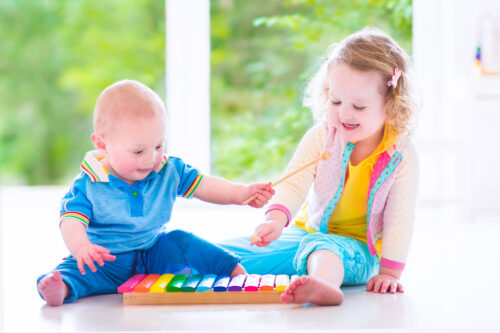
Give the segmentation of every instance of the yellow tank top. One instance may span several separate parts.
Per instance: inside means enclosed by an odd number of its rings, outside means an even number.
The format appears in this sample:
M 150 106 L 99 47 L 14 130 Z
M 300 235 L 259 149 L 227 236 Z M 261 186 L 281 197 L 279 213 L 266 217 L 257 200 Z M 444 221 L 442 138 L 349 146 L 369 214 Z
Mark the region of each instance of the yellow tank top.
M 386 124 L 383 138 L 373 153 L 356 166 L 352 165 L 349 161 L 348 170 L 348 177 L 346 181 L 342 195 L 334 211 L 330 217 L 328 224 L 328 233 L 347 236 L 366 242 L 367 226 L 367 205 L 368 189 L 373 167 L 377 160 L 379 155 L 395 143 L 397 133 L 395 129 Z M 307 216 L 304 204 L 295 219 L 295 224 L 309 232 L 315 232 L 313 229 L 305 227 Z

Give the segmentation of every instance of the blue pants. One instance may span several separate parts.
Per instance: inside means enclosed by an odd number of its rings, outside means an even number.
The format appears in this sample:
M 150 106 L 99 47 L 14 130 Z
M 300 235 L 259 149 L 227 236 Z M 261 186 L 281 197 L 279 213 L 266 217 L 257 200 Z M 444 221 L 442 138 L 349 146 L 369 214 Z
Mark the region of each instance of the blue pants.
M 180 230 L 162 233 L 155 244 L 150 249 L 133 251 L 117 254 L 115 261 L 108 261 L 101 267 L 96 264 L 97 271 L 93 273 L 85 264 L 86 275 L 82 275 L 78 270 L 76 261 L 71 255 L 55 268 L 61 272 L 63 281 L 67 284 L 69 291 L 65 303 L 72 302 L 81 297 L 99 294 L 116 293 L 118 287 L 135 274 L 143 273 L 150 274 L 155 273 L 159 274 L 174 273 L 185 267 L 189 267 L 202 274 L 215 274 L 219 275 L 230 274 L 239 261 L 239 258 L 220 247 L 204 240 L 190 233 Z M 37 283 L 48 274 L 38 277 Z
M 367 283 L 371 277 L 377 274 L 380 267 L 378 257 L 370 254 L 367 244 L 358 240 L 348 237 L 331 234 L 315 233 L 309 233 L 294 225 L 290 225 L 278 239 L 266 247 L 251 246 L 248 236 L 225 241 L 219 244 L 221 246 L 241 257 L 241 263 L 248 273 L 263 274 L 307 274 L 307 259 L 312 252 L 319 250 L 328 250 L 334 253 L 342 260 L 344 268 L 344 276 L 343 285 L 354 285 Z

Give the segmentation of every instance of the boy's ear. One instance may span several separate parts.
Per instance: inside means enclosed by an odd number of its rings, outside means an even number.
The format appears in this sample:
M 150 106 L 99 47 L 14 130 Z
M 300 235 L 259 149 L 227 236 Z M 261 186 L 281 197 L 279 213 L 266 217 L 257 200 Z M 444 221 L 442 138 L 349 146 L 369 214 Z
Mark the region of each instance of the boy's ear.
M 91 136 L 91 140 L 93 144 L 97 150 L 102 152 L 106 152 L 106 146 L 105 141 L 102 136 L 99 135 L 95 133 L 92 133 Z

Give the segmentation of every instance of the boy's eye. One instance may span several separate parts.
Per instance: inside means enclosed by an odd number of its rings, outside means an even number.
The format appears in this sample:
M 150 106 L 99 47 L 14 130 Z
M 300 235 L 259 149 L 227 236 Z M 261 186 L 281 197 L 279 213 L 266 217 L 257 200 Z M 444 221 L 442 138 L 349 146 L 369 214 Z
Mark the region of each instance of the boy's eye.
M 144 151 L 141 150 L 139 151 L 135 151 L 134 154 L 139 155 Z
M 358 110 L 362 110 L 366 108 L 363 106 L 359 106 L 353 105 L 354 109 Z
M 157 150 L 162 148 L 163 145 L 159 145 L 154 148 L 157 149 Z
M 332 99 L 331 103 L 332 101 L 332 104 L 336 105 L 340 105 L 341 103 L 341 101 L 333 101 Z

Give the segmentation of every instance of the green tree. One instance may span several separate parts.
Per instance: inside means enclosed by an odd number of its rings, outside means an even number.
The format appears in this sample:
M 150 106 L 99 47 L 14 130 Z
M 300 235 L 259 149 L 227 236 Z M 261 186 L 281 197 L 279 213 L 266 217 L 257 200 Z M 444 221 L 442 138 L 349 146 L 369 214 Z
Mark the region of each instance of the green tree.
M 92 113 L 95 100 L 104 87 L 117 80 L 128 78 L 140 80 L 164 96 L 165 44 L 165 9 L 163 0 L 119 0 L 97 1 L 85 0 L 57 1 L 7 0 L 0 2 L 0 101 L 0 183 L 52 184 L 63 182 L 76 174 L 84 152 L 91 149 L 89 136 L 92 129 Z
M 89 135 L 92 129 L 92 113 L 95 101 L 100 91 L 114 81 L 127 78 L 140 80 L 164 97 L 165 47 L 165 0 L 108 0 L 104 1 L 82 0 L 2 0 L 0 7 L 0 183 L 53 184 L 66 182 L 75 175 L 84 152 L 91 149 Z M 215 171 L 224 177 L 242 180 L 269 179 L 281 172 L 299 140 L 312 122 L 309 111 L 301 106 L 301 95 L 308 78 L 318 68 L 320 59 L 330 44 L 367 25 L 379 27 L 388 32 L 411 52 L 411 0 L 290 0 L 280 1 L 258 0 L 212 0 L 211 4 L 212 72 L 211 76 L 212 148 Z
M 212 146 L 215 168 L 220 174 L 228 178 L 244 180 L 262 180 L 277 176 L 283 170 L 297 143 L 312 123 L 312 118 L 308 110 L 301 106 L 302 91 L 309 78 L 319 67 L 321 58 L 331 43 L 337 42 L 347 35 L 368 26 L 381 28 L 395 38 L 407 51 L 411 52 L 412 16 L 412 5 L 410 0 L 337 0 L 239 1 L 212 1 L 211 25 L 212 47 L 211 99 L 213 144 Z

